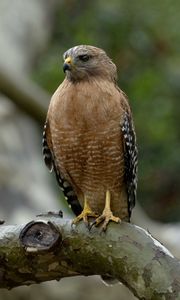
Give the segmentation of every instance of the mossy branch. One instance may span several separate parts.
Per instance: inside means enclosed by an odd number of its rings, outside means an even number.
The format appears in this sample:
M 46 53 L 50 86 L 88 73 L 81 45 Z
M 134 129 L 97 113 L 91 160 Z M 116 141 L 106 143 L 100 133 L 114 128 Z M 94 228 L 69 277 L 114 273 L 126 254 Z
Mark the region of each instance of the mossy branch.
M 7 226 L 1 225 L 0 230 L 0 288 L 8 288 L 8 289 L 22 285 L 29 285 L 34 283 L 38 283 L 55 279 L 58 280 L 64 277 L 83 275 L 87 276 L 97 274 L 111 276 L 118 279 L 122 282 L 140 299 L 180 299 L 180 264 L 169 252 L 166 248 L 153 238 L 143 229 L 134 225 L 126 223 L 116 224 L 109 224 L 108 228 L 106 232 L 100 232 L 100 228 L 92 228 L 90 232 L 82 222 L 76 227 L 71 227 L 71 221 L 58 217 L 47 216 L 42 219 L 38 219 L 25 225 L 11 226 Z

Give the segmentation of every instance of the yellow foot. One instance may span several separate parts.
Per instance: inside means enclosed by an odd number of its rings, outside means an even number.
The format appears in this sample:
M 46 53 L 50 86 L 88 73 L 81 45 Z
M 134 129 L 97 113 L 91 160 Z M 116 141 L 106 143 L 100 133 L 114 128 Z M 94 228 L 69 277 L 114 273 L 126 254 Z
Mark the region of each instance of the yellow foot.
M 102 215 L 101 215 L 92 223 L 91 228 L 93 225 L 97 226 L 102 223 L 102 231 L 106 231 L 108 223 L 111 221 L 115 222 L 116 223 L 120 223 L 121 221 L 122 220 L 118 217 L 115 217 L 112 212 L 110 208 L 110 193 L 107 189 L 106 194 L 105 207 L 103 211 Z
M 102 223 L 102 230 L 105 231 L 106 231 L 108 223 L 111 221 L 115 222 L 116 223 L 121 223 L 121 219 L 119 217 L 115 217 L 111 211 L 109 210 L 104 209 L 103 213 L 92 223 L 92 227 L 93 225 L 97 226 Z
M 72 225 L 75 224 L 79 223 L 82 219 L 83 220 L 86 226 L 89 227 L 88 217 L 92 217 L 97 218 L 98 216 L 97 214 L 92 211 L 87 202 L 86 198 L 85 197 L 84 208 L 80 215 L 75 218 L 72 222 Z
M 81 214 L 75 218 L 74 219 L 72 222 L 72 224 L 76 224 L 80 222 L 82 219 L 86 225 L 87 226 L 89 226 L 88 217 L 92 217 L 97 218 L 95 217 L 99 216 L 91 211 L 86 211 L 88 210 L 84 211 L 84 209 Z

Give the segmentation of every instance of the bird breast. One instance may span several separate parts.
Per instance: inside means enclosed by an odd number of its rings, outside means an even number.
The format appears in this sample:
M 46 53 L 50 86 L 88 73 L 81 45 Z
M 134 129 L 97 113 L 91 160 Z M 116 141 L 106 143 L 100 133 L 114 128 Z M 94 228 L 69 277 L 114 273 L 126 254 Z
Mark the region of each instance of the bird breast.
M 123 115 L 120 94 L 113 84 L 103 83 L 86 83 L 73 85 L 65 81 L 55 93 L 51 102 L 49 113 L 50 126 L 54 153 L 61 173 L 71 183 L 79 198 L 80 202 L 84 201 L 82 195 L 86 195 L 90 199 L 92 208 L 96 211 L 103 209 L 106 189 L 113 191 L 114 197 L 118 199 L 112 203 L 114 212 L 119 210 L 119 197 L 124 179 L 124 155 L 122 134 L 120 128 L 120 123 Z
M 89 81 L 85 82 L 81 82 L 74 84 L 65 79 L 53 96 L 51 102 L 50 106 L 50 110 L 59 127 L 72 129 L 85 130 L 91 130 L 98 127 L 103 126 L 107 124 L 112 120 L 120 122 L 123 112 L 121 104 L 121 96 L 119 92 L 116 88 L 113 82 L 96 80 Z

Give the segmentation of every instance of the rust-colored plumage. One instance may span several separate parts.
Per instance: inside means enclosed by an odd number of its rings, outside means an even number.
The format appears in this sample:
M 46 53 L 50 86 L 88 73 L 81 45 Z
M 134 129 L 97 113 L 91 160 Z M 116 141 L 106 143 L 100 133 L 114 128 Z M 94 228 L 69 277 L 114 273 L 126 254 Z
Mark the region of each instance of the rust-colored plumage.
M 132 209 L 135 203 L 137 180 L 137 154 L 135 133 L 129 105 L 126 96 L 116 85 L 116 67 L 103 50 L 92 46 L 81 45 L 70 49 L 64 54 L 64 70 L 66 73 L 66 77 L 63 82 L 58 88 L 52 97 L 47 116 L 44 133 L 43 148 L 44 158 L 47 165 L 50 169 L 54 168 L 58 182 L 64 192 L 66 198 L 77 216 L 74 221 L 75 224 L 82 218 L 88 225 L 88 217 L 92 216 L 96 218 L 94 223 L 98 226 L 101 222 L 104 230 L 110 220 L 117 222 L 121 220 L 129 221 Z

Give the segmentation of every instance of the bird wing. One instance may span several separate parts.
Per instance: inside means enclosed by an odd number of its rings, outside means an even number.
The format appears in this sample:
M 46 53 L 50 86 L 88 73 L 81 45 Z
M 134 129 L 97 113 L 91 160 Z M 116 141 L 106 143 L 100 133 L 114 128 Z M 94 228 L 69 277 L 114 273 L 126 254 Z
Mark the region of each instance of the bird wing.
M 48 120 L 47 119 L 44 126 L 43 137 L 43 142 L 42 149 L 44 161 L 46 165 L 50 171 L 54 170 L 58 184 L 63 192 L 66 200 L 71 208 L 75 215 L 79 215 L 81 213 L 82 209 L 82 208 L 74 191 L 72 186 L 71 185 L 67 180 L 63 178 L 58 167 L 56 163 L 56 159 L 53 152 L 53 147 L 51 137 L 50 128 Z
M 50 137 L 50 132 L 48 124 L 48 123 L 46 120 L 44 127 L 43 134 L 42 149 L 44 161 L 50 172 L 52 172 L 52 171 L 54 167 L 53 159 L 50 148 L 49 148 L 47 139 L 49 134 Z M 51 139 L 49 139 L 49 145 L 50 143 L 52 147 Z
M 121 129 L 123 134 L 124 146 L 124 150 L 125 172 L 125 181 L 127 186 L 128 200 L 128 204 L 129 216 L 131 216 L 131 214 L 132 210 L 135 205 L 136 198 L 137 184 L 137 178 L 138 160 L 138 156 L 137 158 L 138 153 L 137 149 L 136 138 L 133 122 L 131 115 L 131 113 L 126 111 L 123 117 L 123 121 L 121 125 Z

